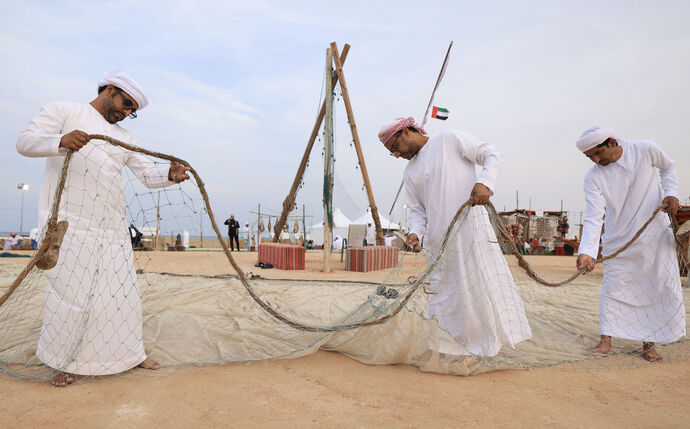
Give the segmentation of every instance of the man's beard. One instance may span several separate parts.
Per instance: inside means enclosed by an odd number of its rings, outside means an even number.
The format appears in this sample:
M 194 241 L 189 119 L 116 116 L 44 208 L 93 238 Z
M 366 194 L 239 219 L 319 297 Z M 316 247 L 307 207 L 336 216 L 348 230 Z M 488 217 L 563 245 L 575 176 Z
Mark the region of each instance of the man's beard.
M 124 116 L 123 116 L 116 111 L 111 111 L 104 117 L 108 123 L 114 124 L 124 119 Z

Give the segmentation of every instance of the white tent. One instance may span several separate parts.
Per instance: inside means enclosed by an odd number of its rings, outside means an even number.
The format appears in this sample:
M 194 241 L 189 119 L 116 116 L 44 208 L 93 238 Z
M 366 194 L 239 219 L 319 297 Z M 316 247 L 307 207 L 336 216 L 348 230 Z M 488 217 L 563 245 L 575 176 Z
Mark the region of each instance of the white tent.
M 378 211 L 381 227 L 384 231 L 388 229 L 393 230 L 400 230 L 400 225 L 392 222 L 384 216 Z M 367 210 L 364 214 L 355 220 L 350 223 L 355 224 L 366 224 L 370 223 L 374 224 L 373 218 L 370 210 Z
M 335 208 L 333 211 L 333 220 L 334 226 L 332 232 L 332 236 L 338 235 L 343 238 L 347 238 L 348 230 L 349 226 L 352 222 L 345 216 L 339 208 Z M 323 245 L 323 236 L 324 232 L 323 227 L 323 222 L 317 223 L 308 228 L 308 234 L 310 239 L 317 245 Z

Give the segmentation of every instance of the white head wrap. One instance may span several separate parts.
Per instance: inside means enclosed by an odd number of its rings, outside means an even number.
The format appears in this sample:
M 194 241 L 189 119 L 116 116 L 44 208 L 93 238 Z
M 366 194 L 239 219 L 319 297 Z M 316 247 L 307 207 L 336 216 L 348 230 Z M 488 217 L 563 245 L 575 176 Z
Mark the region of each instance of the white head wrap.
M 148 100 L 138 83 L 121 70 L 113 70 L 105 73 L 103 79 L 97 83 L 99 87 L 111 84 L 123 90 L 137 102 L 139 111 L 148 105 Z
M 609 138 L 616 138 L 613 129 L 609 127 L 603 127 L 595 126 L 588 129 L 582 133 L 580 137 L 576 142 L 577 148 L 583 152 L 585 152 L 593 148 L 607 140 Z

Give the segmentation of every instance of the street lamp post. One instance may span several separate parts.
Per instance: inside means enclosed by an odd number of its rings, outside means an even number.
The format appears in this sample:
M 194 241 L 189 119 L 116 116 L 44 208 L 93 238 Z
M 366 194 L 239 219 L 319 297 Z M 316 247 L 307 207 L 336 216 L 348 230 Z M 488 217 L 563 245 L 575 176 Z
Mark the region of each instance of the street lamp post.
M 25 183 L 21 183 L 17 185 L 17 190 L 18 188 L 21 192 L 21 203 L 20 222 L 20 226 L 19 233 L 20 237 L 22 235 L 23 227 L 23 220 L 24 198 L 24 191 L 28 190 L 29 189 L 29 185 Z

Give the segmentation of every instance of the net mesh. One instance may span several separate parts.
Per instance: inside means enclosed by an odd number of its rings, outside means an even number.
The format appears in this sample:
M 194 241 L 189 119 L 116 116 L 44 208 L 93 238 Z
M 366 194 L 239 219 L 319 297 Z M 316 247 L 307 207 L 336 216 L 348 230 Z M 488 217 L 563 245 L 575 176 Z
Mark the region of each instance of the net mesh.
M 646 364 L 641 357 L 641 340 L 654 341 L 667 363 L 688 358 L 686 304 L 690 296 L 678 268 L 688 264 L 663 213 L 657 213 L 630 248 L 604 263 L 607 270 L 624 270 L 630 285 L 663 283 L 655 296 L 646 289 L 631 288 L 624 300 L 640 303 L 641 310 L 615 309 L 624 324 L 633 339 L 614 338 L 612 354 L 600 355 L 589 351 L 599 340 L 602 267 L 554 288 L 544 285 L 568 279 L 573 272 L 574 258 L 547 256 L 522 257 L 492 207 L 463 207 L 438 250 L 419 253 L 402 252 L 396 268 L 372 273 L 351 273 L 346 276 L 318 274 L 321 252 L 307 252 L 307 270 L 251 280 L 251 257 L 243 259 L 244 272 L 227 251 L 205 199 L 205 190 L 199 177 L 179 185 L 156 187 L 125 167 L 114 179 L 105 168 L 80 168 L 78 163 L 66 168 L 64 194 L 55 208 L 56 220 L 69 222 L 55 267 L 44 271 L 30 265 L 26 275 L 20 276 L 26 262 L 0 260 L 0 293 L 8 296 L 0 306 L 0 370 L 9 376 L 33 380 L 49 380 L 55 370 L 78 374 L 101 375 L 120 373 L 139 364 L 147 354 L 170 371 L 181 365 L 262 361 L 303 356 L 321 349 L 337 351 L 366 364 L 412 364 L 424 371 L 466 375 L 499 369 L 557 365 L 561 367 L 614 368 Z M 107 163 L 120 156 L 118 163 L 130 166 L 128 149 L 113 155 L 108 141 L 91 141 L 91 153 L 74 153 L 74 160 L 87 157 Z M 170 159 L 138 153 L 136 162 L 167 173 Z M 179 253 L 178 235 L 187 230 L 195 247 Z M 128 227 L 130 222 L 143 234 L 134 251 Z M 636 267 L 625 260 L 632 255 L 647 255 L 648 263 Z M 673 258 L 660 257 L 659 246 L 672 248 Z

